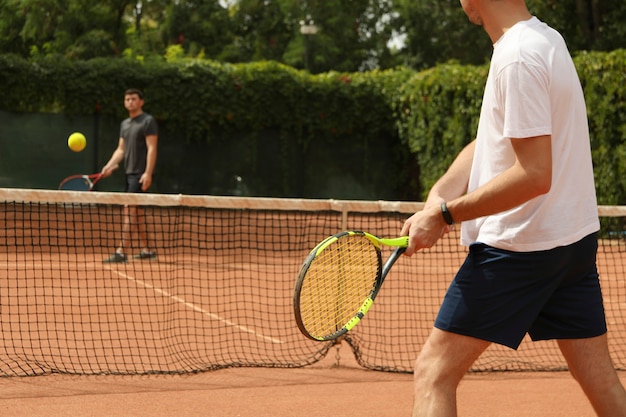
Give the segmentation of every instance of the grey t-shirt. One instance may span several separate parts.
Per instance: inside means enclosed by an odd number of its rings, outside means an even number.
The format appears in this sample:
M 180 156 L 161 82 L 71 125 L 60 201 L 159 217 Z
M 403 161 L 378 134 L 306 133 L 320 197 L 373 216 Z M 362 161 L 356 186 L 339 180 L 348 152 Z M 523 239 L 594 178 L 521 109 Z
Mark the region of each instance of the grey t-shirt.
M 120 137 L 124 139 L 125 145 L 125 174 L 141 174 L 145 172 L 147 160 L 147 153 L 146 136 L 154 135 L 158 135 L 158 127 L 154 118 L 147 113 L 143 113 L 134 118 L 128 118 L 122 121 L 120 128 Z

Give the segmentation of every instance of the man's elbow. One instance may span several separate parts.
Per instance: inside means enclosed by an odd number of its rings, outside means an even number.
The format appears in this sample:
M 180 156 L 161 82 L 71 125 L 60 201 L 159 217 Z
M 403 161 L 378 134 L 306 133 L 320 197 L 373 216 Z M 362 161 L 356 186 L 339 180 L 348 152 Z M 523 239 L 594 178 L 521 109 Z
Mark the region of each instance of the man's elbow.
M 541 175 L 537 177 L 532 182 L 531 187 L 535 195 L 538 196 L 546 194 L 550 192 L 552 184 L 552 180 L 551 175 L 547 176 L 545 175 Z

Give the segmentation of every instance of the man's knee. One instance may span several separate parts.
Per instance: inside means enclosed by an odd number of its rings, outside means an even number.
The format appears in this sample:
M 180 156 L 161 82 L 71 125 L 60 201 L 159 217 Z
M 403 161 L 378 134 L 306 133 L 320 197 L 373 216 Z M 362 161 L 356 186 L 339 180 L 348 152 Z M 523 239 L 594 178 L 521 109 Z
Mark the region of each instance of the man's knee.
M 474 362 L 489 345 L 489 342 L 440 330 L 435 328 L 424 345 L 415 363 L 415 377 L 416 383 L 434 385 L 457 386 Z

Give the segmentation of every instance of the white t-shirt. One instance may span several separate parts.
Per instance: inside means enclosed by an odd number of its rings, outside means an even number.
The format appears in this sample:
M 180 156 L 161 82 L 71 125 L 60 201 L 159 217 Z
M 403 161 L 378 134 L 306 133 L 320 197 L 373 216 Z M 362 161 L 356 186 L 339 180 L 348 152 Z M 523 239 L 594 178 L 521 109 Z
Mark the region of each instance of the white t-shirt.
M 503 172 L 514 163 L 515 157 L 510 138 L 525 138 L 552 134 L 552 185 L 549 193 L 535 198 L 511 210 L 462 223 L 461 243 L 465 245 L 477 242 L 512 251 L 530 251 L 545 250 L 573 243 L 599 229 L 599 225 L 585 101 L 581 85 L 569 52 L 561 35 L 534 17 L 512 27 L 495 44 L 487 82 L 485 88 L 477 134 L 477 140 L 468 191 L 472 191 Z

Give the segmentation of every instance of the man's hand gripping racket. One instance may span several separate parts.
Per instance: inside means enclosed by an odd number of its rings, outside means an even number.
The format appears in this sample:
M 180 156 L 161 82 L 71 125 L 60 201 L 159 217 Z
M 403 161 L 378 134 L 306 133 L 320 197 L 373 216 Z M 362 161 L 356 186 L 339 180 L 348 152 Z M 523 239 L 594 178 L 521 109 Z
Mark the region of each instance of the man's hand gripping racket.
M 361 231 L 345 231 L 326 238 L 315 247 L 306 258 L 301 268 L 295 284 L 293 303 L 295 316 L 298 327 L 303 334 L 312 339 L 322 341 L 332 340 L 341 336 L 356 326 L 368 311 L 381 287 L 388 272 L 400 255 L 405 251 L 408 244 L 408 237 L 389 239 L 383 239 Z M 396 247 L 383 266 L 381 252 L 381 245 Z

